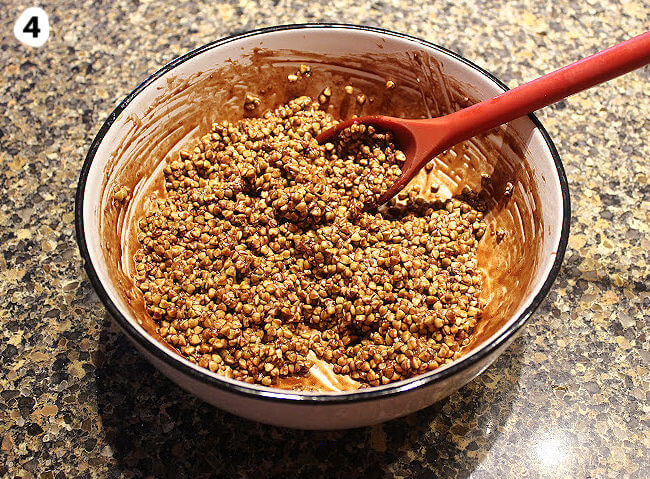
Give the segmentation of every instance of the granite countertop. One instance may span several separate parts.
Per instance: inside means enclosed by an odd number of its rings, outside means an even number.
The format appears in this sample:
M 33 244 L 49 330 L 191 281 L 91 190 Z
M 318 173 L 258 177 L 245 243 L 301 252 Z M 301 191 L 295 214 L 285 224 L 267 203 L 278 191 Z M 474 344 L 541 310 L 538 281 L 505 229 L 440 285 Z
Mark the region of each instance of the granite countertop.
M 23 47 L 12 35 L 13 23 L 27 4 L 11 0 L 0 9 L 0 178 L 3 191 L 0 204 L 0 476 L 49 479 L 96 477 L 316 477 L 326 473 L 328 477 L 650 477 L 648 406 L 650 342 L 648 338 L 650 221 L 649 150 L 650 98 L 647 67 L 548 108 L 538 114 L 557 146 L 566 168 L 572 195 L 571 239 L 562 269 L 548 297 L 512 346 L 484 374 L 442 402 L 410 416 L 374 427 L 335 432 L 292 431 L 253 423 L 222 412 L 185 393 L 150 366 L 115 328 L 85 275 L 74 238 L 73 201 L 79 172 L 90 142 L 111 110 L 136 84 L 177 55 L 225 35 L 274 24 L 311 21 L 349 22 L 384 27 L 419 36 L 461 53 L 513 86 L 648 29 L 649 6 L 642 0 L 568 2 L 500 1 L 418 2 L 386 0 L 364 3 L 261 0 L 152 2 L 133 0 L 40 3 L 50 16 L 51 36 L 42 48 Z

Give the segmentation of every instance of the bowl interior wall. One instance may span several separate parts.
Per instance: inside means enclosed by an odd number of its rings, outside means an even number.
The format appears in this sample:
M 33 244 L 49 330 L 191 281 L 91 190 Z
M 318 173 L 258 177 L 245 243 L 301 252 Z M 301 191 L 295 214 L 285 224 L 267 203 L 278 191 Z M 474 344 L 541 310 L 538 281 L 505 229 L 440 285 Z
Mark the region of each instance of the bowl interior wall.
M 159 342 L 153 321 L 143 313 L 141 296 L 128 279 L 137 245 L 134 239 L 137 227 L 135 219 L 141 215 L 151 194 L 164 195 L 161 172 L 166 160 L 208 131 L 213 121 L 241 119 L 245 95 L 252 93 L 261 98 L 260 112 L 301 95 L 318 96 L 327 85 L 334 90 L 328 111 L 343 119 L 355 114 L 383 114 L 406 117 L 431 117 L 449 113 L 501 92 L 500 87 L 477 70 L 443 52 L 407 39 L 369 32 L 331 29 L 306 32 L 297 30 L 243 38 L 200 53 L 160 76 L 139 93 L 112 124 L 96 153 L 86 184 L 83 210 L 86 239 L 92 262 L 109 296 L 126 318 Z M 486 217 L 490 226 L 479 247 L 479 265 L 485 281 L 481 297 L 488 305 L 468 350 L 478 347 L 503 328 L 527 306 L 541 286 L 552 265 L 561 229 L 561 192 L 551 154 L 539 131 L 527 117 L 458 145 L 434 160 L 436 166 L 429 175 L 423 173 L 413 181 L 427 191 L 435 184 L 439 198 L 459 194 L 465 186 L 480 194 L 490 206 Z M 312 77 L 290 84 L 286 77 L 304 63 L 311 66 Z M 124 205 L 113 202 L 112 194 L 114 186 L 129 186 L 133 197 Z M 349 83 L 369 99 L 362 107 L 342 88 Z M 503 195 L 508 183 L 513 184 L 512 197 Z M 385 86 L 388 79 L 398 86 L 390 91 Z

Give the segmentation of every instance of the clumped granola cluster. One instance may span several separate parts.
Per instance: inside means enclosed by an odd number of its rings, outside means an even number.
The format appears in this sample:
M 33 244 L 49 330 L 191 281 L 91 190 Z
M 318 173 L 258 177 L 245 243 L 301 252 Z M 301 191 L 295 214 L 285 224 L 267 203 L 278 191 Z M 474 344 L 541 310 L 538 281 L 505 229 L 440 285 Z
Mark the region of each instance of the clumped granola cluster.
M 414 192 L 401 196 L 406 205 L 393 201 L 381 212 L 365 212 L 363 205 L 378 198 L 399 175 L 404 156 L 389 135 L 358 124 L 344 131 L 336 142 L 319 145 L 314 137 L 337 122 L 320 108 L 320 102 L 302 96 L 258 118 L 214 124 L 192 152 L 184 152 L 164 169 L 167 197 L 157 200 L 139 223 L 141 248 L 136 255 L 136 285 L 143 291 L 146 310 L 158 323 L 160 336 L 189 359 L 217 373 L 251 383 L 274 385 L 282 378 L 306 376 L 315 356 L 332 365 L 334 372 L 349 376 L 363 386 L 384 384 L 426 372 L 453 360 L 467 341 L 482 311 L 478 298 L 481 282 L 475 259 L 477 240 L 486 232 L 482 213 L 460 199 L 427 203 Z

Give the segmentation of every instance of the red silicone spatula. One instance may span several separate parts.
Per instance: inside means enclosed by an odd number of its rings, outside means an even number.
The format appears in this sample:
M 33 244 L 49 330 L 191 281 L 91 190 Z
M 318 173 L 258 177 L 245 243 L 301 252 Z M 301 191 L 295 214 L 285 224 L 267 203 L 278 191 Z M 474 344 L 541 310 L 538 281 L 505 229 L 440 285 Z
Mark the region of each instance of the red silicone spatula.
M 494 97 L 448 115 L 430 119 L 406 119 L 384 116 L 367 116 L 344 121 L 320 134 L 316 139 L 321 143 L 330 140 L 342 130 L 355 123 L 375 126 L 392 132 L 399 148 L 407 155 L 400 176 L 379 199 L 373 207 L 383 204 L 402 190 L 406 185 L 429 160 L 445 150 L 464 140 L 554 103 L 571 95 L 650 63 L 650 35 L 649 31 Z

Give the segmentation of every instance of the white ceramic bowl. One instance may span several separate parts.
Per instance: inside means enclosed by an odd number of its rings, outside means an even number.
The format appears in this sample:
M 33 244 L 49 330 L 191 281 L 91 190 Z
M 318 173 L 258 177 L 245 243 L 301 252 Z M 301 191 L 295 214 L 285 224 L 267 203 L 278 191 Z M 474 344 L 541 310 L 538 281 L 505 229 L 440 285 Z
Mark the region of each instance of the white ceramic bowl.
M 558 154 L 546 132 L 533 114 L 515 121 L 437 159 L 436 180 L 441 186 L 441 194 L 455 194 L 465 184 L 482 191 L 490 204 L 489 223 L 507 232 L 501 243 L 487 233 L 479 250 L 479 264 L 487 279 L 483 297 L 489 306 L 465 355 L 451 364 L 420 376 L 384 386 L 339 393 L 311 393 L 280 390 L 227 379 L 195 365 L 164 346 L 152 331 L 152 320 L 143 316 L 140 301 L 125 285 L 131 247 L 118 241 L 128 235 L 136 211 L 131 207 L 120 209 L 111 204 L 112 187 L 128 183 L 135 197 L 145 195 L 150 184 L 141 179 L 160 173 L 163 157 L 177 153 L 179 146 L 207 129 L 212 121 L 236 117 L 242 110 L 243 94 L 263 91 L 267 107 L 301 93 L 317 94 L 325 81 L 340 87 L 349 82 L 377 96 L 374 109 L 389 114 L 439 115 L 502 92 L 506 87 L 490 74 L 465 59 L 441 47 L 410 36 L 368 27 L 314 24 L 268 28 L 216 41 L 179 57 L 151 76 L 128 95 L 108 118 L 90 147 L 80 178 L 76 200 L 77 239 L 89 278 L 118 325 L 150 362 L 174 382 L 204 400 L 229 412 L 269 424 L 308 429 L 339 429 L 378 423 L 422 409 L 454 392 L 488 367 L 513 339 L 547 293 L 558 272 L 566 248 L 569 226 L 569 197 L 566 179 Z M 308 85 L 274 94 L 270 91 L 301 63 L 309 63 L 315 72 Z M 397 111 L 391 101 L 378 101 L 387 79 L 394 79 L 399 86 L 393 93 L 413 101 L 413 111 Z M 502 196 L 507 180 L 515 186 L 512 198 Z M 481 183 L 481 174 L 493 177 L 492 183 Z

